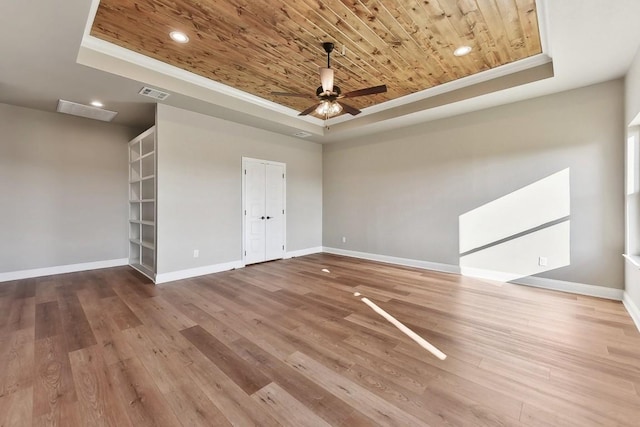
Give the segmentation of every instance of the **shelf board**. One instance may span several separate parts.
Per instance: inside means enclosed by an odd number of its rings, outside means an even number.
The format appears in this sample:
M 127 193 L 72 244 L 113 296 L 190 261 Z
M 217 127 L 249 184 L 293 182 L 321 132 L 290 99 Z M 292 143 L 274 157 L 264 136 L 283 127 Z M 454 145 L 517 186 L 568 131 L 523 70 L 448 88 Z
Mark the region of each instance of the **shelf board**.
M 147 242 L 144 242 L 138 239 L 133 239 L 129 238 L 130 242 L 144 247 L 153 250 L 155 250 L 155 245 L 152 244 Z
M 151 175 L 146 176 L 139 179 L 131 180 L 128 182 L 131 184 L 137 183 L 155 178 L 155 174 L 151 174 Z
M 136 220 L 129 220 L 130 223 L 134 223 L 139 224 L 153 226 L 155 225 L 155 223 L 154 221 Z
M 156 259 L 155 239 L 153 235 L 145 233 L 149 231 L 155 233 L 156 222 L 155 207 L 157 194 L 155 193 L 157 165 L 155 125 L 129 142 L 129 172 L 128 177 L 129 185 L 129 230 L 130 252 L 129 265 L 134 269 L 155 282 Z M 147 221 L 143 218 L 154 218 Z M 149 242 L 149 238 L 153 239 L 153 242 Z M 154 212 L 147 212 L 149 209 Z
M 132 264 L 130 261 L 130 266 L 138 271 L 150 279 L 155 282 L 155 272 L 151 269 L 144 265 L 136 262 Z
M 144 263 L 140 263 L 140 265 L 150 271 L 153 271 L 153 267 Z
M 130 165 L 131 164 L 138 162 L 147 157 L 151 156 L 155 154 L 155 151 L 150 151 L 152 152 L 147 153 L 129 161 Z

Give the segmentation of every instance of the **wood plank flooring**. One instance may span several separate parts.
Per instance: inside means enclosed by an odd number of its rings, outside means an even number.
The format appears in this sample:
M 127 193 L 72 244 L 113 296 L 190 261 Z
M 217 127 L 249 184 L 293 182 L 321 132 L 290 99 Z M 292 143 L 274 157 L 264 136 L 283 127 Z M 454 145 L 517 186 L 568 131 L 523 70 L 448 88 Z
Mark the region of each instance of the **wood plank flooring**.
M 127 267 L 68 274 L 0 284 L 0 426 L 362 426 L 615 426 L 640 426 L 640 335 L 620 302 L 592 298 L 323 254 L 318 254 L 155 286 Z M 447 354 L 446 361 L 437 360 L 353 296 L 357 290 Z

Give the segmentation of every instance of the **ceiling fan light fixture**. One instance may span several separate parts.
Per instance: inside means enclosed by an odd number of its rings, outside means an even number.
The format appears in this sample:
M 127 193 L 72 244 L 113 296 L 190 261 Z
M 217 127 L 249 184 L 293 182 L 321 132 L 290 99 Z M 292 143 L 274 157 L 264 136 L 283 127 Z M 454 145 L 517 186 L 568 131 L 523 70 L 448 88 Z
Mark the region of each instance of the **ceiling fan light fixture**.
M 458 57 L 467 55 L 468 54 L 472 51 L 472 48 L 469 46 L 460 46 L 454 50 L 453 54 Z
M 330 68 L 322 67 L 319 69 L 320 73 L 321 84 L 324 92 L 328 92 L 329 93 L 333 92 L 334 76 L 334 70 Z
M 334 71 L 331 67 L 330 62 L 330 54 L 334 47 L 334 43 L 324 42 L 323 47 L 327 53 L 327 67 L 320 67 L 319 70 L 321 81 L 321 85 L 316 90 L 316 96 L 320 102 L 300 112 L 297 116 L 305 116 L 312 114 L 322 117 L 327 120 L 331 117 L 338 115 L 344 111 L 353 116 L 360 114 L 360 110 L 346 103 L 337 101 L 337 99 L 346 98 L 350 98 L 383 93 L 387 91 L 386 85 L 380 85 L 352 91 L 342 95 L 339 87 L 334 85 Z M 281 96 L 309 97 L 303 94 L 282 92 L 271 92 L 272 95 Z
M 343 109 L 339 102 L 333 101 L 322 101 L 315 111 L 318 115 L 328 118 L 332 117 L 341 113 Z
M 189 38 L 185 33 L 178 31 L 173 31 L 169 33 L 170 38 L 175 42 L 184 44 L 189 42 Z

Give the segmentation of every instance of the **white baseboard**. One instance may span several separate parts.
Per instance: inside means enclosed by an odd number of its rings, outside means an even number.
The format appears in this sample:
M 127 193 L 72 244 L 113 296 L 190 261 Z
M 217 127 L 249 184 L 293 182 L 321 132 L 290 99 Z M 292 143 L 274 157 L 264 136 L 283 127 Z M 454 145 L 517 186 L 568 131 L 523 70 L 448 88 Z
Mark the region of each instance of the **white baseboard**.
M 640 332 L 640 308 L 636 305 L 627 292 L 624 292 L 623 299 L 623 303 L 626 309 L 630 315 L 636 326 Z
M 323 252 L 323 247 L 319 247 L 307 248 L 305 249 L 287 252 L 284 258 L 287 259 L 302 256 L 314 254 Z
M 619 289 L 573 282 L 531 276 L 509 281 L 512 283 L 559 291 L 614 300 L 619 301 L 623 300 L 623 290 Z
M 58 266 L 25 270 L 10 272 L 0 273 L 0 282 L 10 281 L 45 276 L 68 273 L 106 268 L 128 265 L 128 258 L 122 258 L 120 259 L 116 259 L 83 263 Z
M 477 268 L 464 266 L 465 267 L 460 267 L 460 274 L 465 276 L 501 282 L 511 282 L 518 279 L 518 275 L 514 275 L 513 273 L 508 273 L 491 270 Z
M 605 287 L 565 281 L 530 276 L 508 281 L 511 283 L 565 292 L 616 300 L 620 301 L 623 297 L 623 290 Z M 323 251 L 327 253 L 335 254 L 370 260 L 443 272 L 462 274 L 460 266 L 387 256 L 328 247 L 324 247 Z M 486 279 L 504 282 L 508 276 L 503 273 L 486 270 L 465 268 L 465 275 Z
M 340 255 L 388 263 L 399 265 L 414 267 L 443 272 L 460 274 L 460 267 L 447 264 L 438 263 L 418 260 L 402 258 L 376 254 L 348 250 L 328 247 L 323 247 L 323 252 Z
M 230 262 L 188 269 L 165 273 L 156 274 L 155 283 L 158 284 L 189 278 L 211 274 L 234 269 L 243 268 L 244 266 L 241 260 Z

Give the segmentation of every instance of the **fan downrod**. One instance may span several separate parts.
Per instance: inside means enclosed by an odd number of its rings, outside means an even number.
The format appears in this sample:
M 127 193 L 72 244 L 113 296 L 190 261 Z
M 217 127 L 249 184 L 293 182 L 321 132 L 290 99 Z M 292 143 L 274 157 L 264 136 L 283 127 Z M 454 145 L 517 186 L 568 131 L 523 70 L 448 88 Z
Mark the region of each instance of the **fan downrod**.
M 334 43 L 330 42 L 324 42 L 322 45 L 324 49 L 327 54 L 327 68 L 330 68 L 330 55 L 334 48 Z

